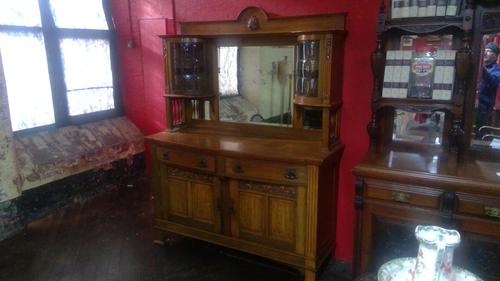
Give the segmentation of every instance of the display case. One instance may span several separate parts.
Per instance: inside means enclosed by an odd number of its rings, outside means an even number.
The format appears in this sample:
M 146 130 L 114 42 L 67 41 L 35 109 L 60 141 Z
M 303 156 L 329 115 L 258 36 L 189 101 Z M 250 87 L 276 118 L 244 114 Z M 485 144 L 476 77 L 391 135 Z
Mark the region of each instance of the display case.
M 345 18 L 345 14 L 335 14 L 286 18 L 271 18 L 261 9 L 253 7 L 243 10 L 236 21 L 212 22 L 180 22 L 181 36 L 162 36 L 164 48 L 167 131 L 146 137 L 151 146 L 153 173 L 152 180 L 155 202 L 154 226 L 157 242 L 161 243 L 169 233 L 176 233 L 265 257 L 297 268 L 307 281 L 314 281 L 321 265 L 328 261 L 335 248 L 335 229 L 339 161 L 344 147 L 339 141 Z
M 372 101 L 372 119 L 368 127 L 372 148 L 377 150 L 400 146 L 422 146 L 437 150 L 451 150 L 457 153 L 463 152 L 467 143 L 464 131 L 465 97 L 471 94 L 470 84 L 472 77 L 472 52 L 471 54 L 473 11 L 470 1 L 448 2 L 444 4 L 438 1 L 437 6 L 429 2 L 418 2 L 420 6 L 407 6 L 400 3 L 411 2 L 395 0 L 387 8 L 383 2 L 380 8 L 378 24 L 377 47 L 372 57 L 372 65 L 374 77 L 374 89 Z
M 416 255 L 418 247 L 414 232 L 416 225 L 435 225 L 459 230 L 462 241 L 454 257 L 454 263 L 478 275 L 484 280 L 499 280 L 500 238 L 499 208 L 500 204 L 500 166 L 498 152 L 492 149 L 476 149 L 476 144 L 491 143 L 486 140 L 477 140 L 477 103 L 482 67 L 480 56 L 486 42 L 490 42 L 500 30 L 500 15 L 496 1 L 409 1 L 391 0 L 381 4 L 379 13 L 377 47 L 372 57 L 374 88 L 372 100 L 372 119 L 368 125 L 370 140 L 370 150 L 362 161 L 354 167 L 353 172 L 356 177 L 356 240 L 354 252 L 355 277 L 370 273 L 376 274 L 381 265 L 392 259 Z

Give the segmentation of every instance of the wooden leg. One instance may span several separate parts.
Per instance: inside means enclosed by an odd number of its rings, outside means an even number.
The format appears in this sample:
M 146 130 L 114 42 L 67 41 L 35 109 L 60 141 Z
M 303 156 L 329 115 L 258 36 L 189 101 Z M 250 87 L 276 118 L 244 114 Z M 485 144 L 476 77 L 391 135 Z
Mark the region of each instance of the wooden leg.
M 304 273 L 304 281 L 315 281 L 316 279 L 316 272 L 311 270 L 307 270 L 307 268 Z
M 172 245 L 176 244 L 180 241 L 183 240 L 183 236 L 178 235 L 174 233 L 155 228 L 154 231 L 154 241 L 152 241 L 156 244 L 163 245 Z
M 165 236 L 164 232 L 160 230 L 155 228 L 153 231 L 154 231 L 154 238 L 153 243 L 160 245 L 164 245 L 165 243 Z

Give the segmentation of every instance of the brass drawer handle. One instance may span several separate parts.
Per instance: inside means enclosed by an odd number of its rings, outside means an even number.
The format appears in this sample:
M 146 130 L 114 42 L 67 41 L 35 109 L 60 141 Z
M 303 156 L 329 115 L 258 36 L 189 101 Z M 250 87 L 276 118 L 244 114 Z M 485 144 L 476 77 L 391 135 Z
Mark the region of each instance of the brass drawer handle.
M 207 168 L 207 161 L 204 159 L 198 159 L 196 164 L 198 168 Z
M 169 152 L 165 150 L 162 152 L 162 159 L 165 160 L 169 160 Z
M 233 172 L 238 173 L 243 173 L 244 171 L 242 165 L 238 163 L 239 164 L 235 164 L 233 167 Z
M 500 208 L 488 207 L 484 207 L 484 211 L 486 216 L 497 218 L 500 218 Z
M 285 178 L 289 180 L 296 180 L 297 178 L 297 176 L 296 169 L 288 168 L 287 169 L 285 174 Z
M 392 192 L 392 200 L 398 202 L 404 203 L 408 203 L 410 198 L 410 195 L 402 192 Z

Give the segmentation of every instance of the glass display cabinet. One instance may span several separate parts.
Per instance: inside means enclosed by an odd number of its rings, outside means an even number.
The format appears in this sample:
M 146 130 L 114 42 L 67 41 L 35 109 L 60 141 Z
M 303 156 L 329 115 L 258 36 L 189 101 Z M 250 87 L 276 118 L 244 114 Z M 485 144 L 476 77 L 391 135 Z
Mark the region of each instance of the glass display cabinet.
M 329 258 L 335 247 L 335 227 L 339 160 L 343 150 L 339 135 L 345 26 L 345 14 L 337 14 L 283 18 L 271 18 L 259 8 L 246 8 L 235 21 L 211 22 L 180 22 L 181 36 L 162 36 L 164 48 L 167 130 L 147 137 L 152 152 L 156 239 L 159 243 L 171 232 L 203 240 L 265 257 L 298 268 L 307 281 L 315 280 L 319 268 Z
M 414 232 L 416 225 L 436 225 L 459 230 L 462 240 L 454 257 L 454 264 L 473 272 L 485 280 L 500 280 L 500 246 L 500 155 L 494 148 L 494 136 L 479 139 L 477 132 L 481 130 L 477 125 L 477 102 L 482 70 L 482 54 L 486 43 L 495 40 L 500 25 L 498 4 L 493 1 L 408 1 L 392 0 L 383 2 L 379 13 L 377 47 L 372 57 L 374 88 L 372 103 L 372 120 L 367 126 L 370 139 L 370 149 L 365 158 L 352 170 L 356 177 L 356 243 L 354 253 L 355 275 L 376 274 L 381 265 L 390 260 L 401 257 L 415 257 L 418 247 Z M 494 116 L 491 115 L 486 127 L 495 127 Z

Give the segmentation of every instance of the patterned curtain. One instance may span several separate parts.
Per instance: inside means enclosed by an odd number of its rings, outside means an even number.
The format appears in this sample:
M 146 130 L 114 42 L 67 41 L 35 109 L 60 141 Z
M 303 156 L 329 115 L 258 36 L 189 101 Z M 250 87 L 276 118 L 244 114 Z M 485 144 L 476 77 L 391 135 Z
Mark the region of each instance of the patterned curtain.
M 17 166 L 16 163 L 16 159 L 13 136 L 10 119 L 6 87 L 2 61 L 0 53 L 0 203 L 14 198 L 20 195 L 21 188 L 21 184 Z

